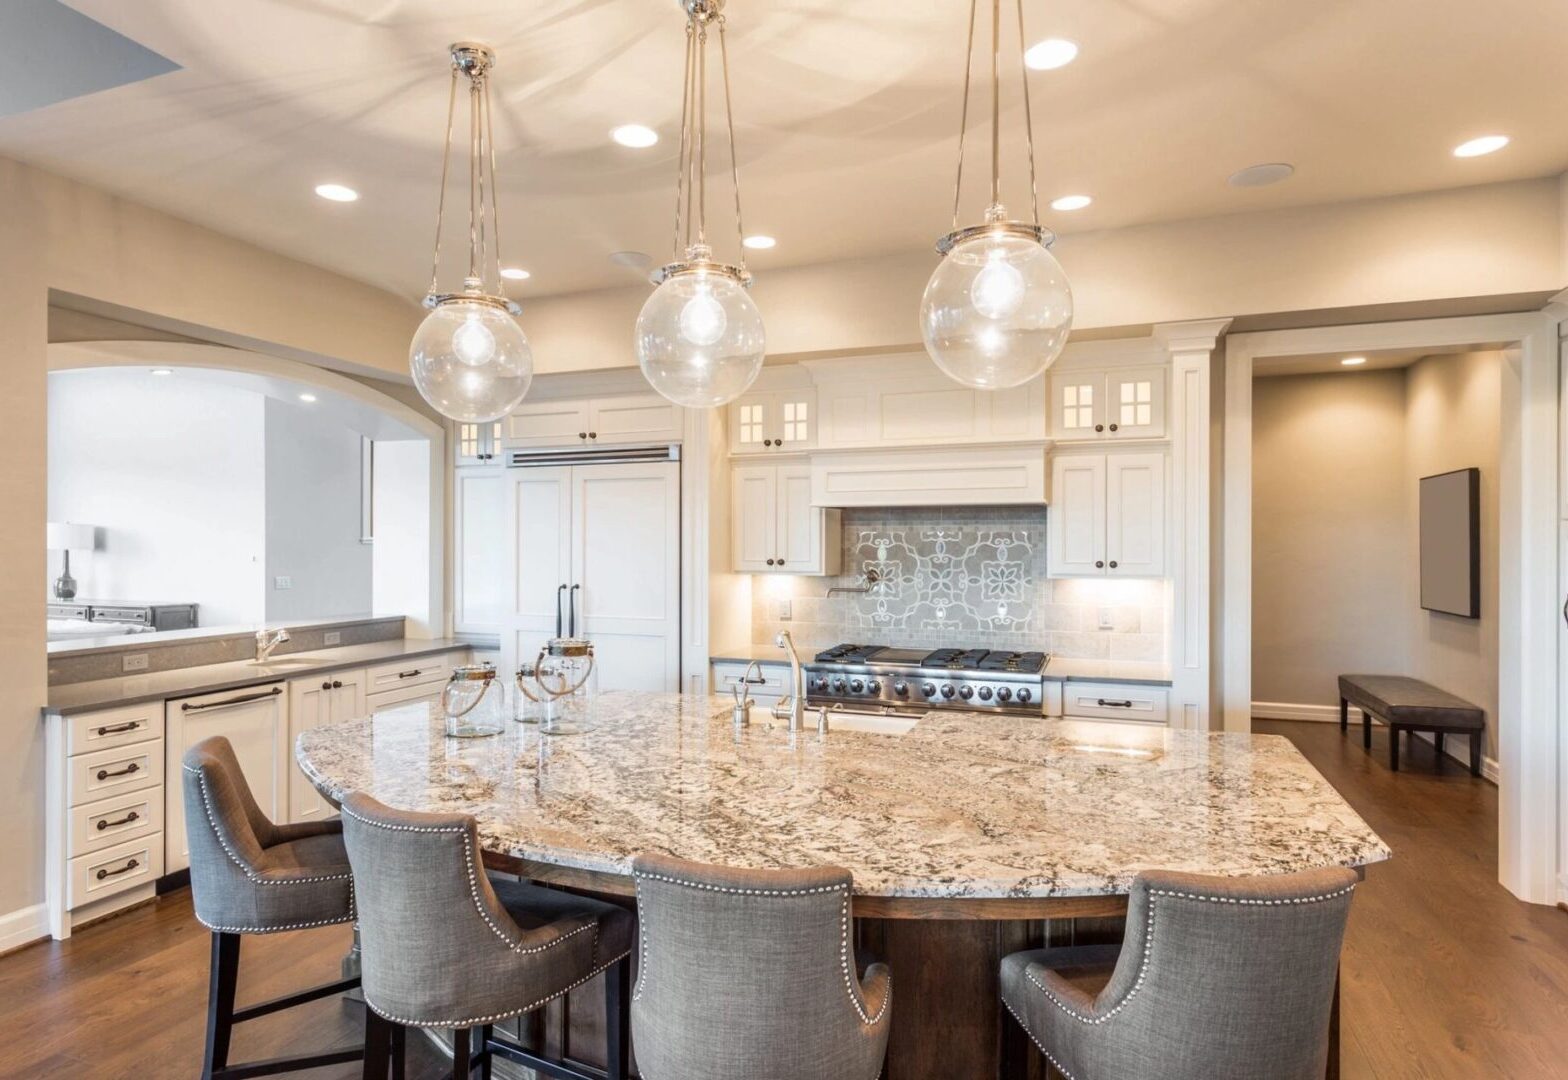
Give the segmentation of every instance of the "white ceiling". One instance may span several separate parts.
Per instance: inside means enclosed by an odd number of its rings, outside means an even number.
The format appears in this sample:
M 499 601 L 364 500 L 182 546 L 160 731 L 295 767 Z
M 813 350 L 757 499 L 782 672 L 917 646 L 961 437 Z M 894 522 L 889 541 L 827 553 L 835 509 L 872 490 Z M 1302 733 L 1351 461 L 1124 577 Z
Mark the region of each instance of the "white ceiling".
M 1477 347 L 1459 346 L 1445 349 L 1415 349 L 1361 350 L 1328 354 L 1307 354 L 1264 358 L 1255 365 L 1254 373 L 1257 378 L 1311 374 L 1340 373 L 1350 375 L 1372 371 L 1405 368 L 1426 357 L 1439 355 L 1475 352 Z M 1366 363 L 1346 367 L 1342 362 L 1347 357 L 1363 357 Z
M 0 119 L 0 151 L 412 297 L 426 285 L 447 85 L 445 46 L 457 38 L 485 40 L 499 50 L 497 113 L 506 257 L 535 275 L 512 293 L 527 296 L 634 282 L 640 275 L 606 260 L 617 249 L 644 250 L 662 262 L 670 247 L 682 18 L 675 0 L 71 0 L 71 6 L 179 64 L 181 71 Z M 1081 43 L 1076 64 L 1032 75 L 1043 197 L 1085 192 L 1097 200 L 1088 210 L 1046 215 L 1063 232 L 1548 175 L 1568 169 L 1568 83 L 1561 75 L 1568 6 L 1555 0 L 1026 0 L 1031 40 L 1058 34 Z M 778 249 L 751 256 L 754 269 L 926 247 L 948 227 L 966 6 L 961 0 L 730 0 L 731 45 L 747 228 L 779 237 Z M 1284 159 L 1297 165 L 1296 177 L 1273 188 L 1236 190 L 1224 179 L 1246 165 Z M 652 124 L 665 138 L 654 150 L 634 152 L 609 143 L 608 129 L 625 121 Z M 1490 131 L 1510 134 L 1514 145 L 1491 157 L 1457 161 L 1448 151 L 1461 140 Z M 363 193 L 356 204 L 328 204 L 311 193 L 323 181 L 345 182 Z M 722 221 L 729 190 L 718 185 L 710 214 Z M 1022 210 L 1023 186 L 1013 182 L 1004 194 Z M 1017 163 L 1016 108 L 1006 150 Z

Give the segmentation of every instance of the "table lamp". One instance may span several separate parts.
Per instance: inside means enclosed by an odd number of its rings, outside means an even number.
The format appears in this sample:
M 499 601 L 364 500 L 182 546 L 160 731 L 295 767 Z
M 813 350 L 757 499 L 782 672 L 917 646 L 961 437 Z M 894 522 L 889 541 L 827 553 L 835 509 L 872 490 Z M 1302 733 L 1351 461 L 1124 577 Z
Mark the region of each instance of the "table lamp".
M 54 583 L 54 596 L 60 600 L 71 600 L 76 596 L 77 583 L 70 573 L 69 557 L 72 550 L 92 551 L 95 546 L 95 527 L 91 525 L 61 522 L 49 522 L 47 526 L 47 545 L 50 550 L 58 550 L 63 552 L 62 574 Z

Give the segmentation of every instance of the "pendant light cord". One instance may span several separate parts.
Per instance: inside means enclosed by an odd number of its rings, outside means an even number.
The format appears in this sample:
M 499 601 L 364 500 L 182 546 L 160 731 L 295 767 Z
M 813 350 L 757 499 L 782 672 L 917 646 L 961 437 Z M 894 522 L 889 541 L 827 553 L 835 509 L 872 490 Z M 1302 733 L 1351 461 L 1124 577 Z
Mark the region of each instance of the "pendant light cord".
M 686 29 L 686 45 L 682 84 L 681 140 L 677 166 L 675 229 L 673 244 L 675 260 L 679 261 L 690 241 L 691 197 L 690 179 L 691 161 L 691 98 L 693 83 L 695 32 L 694 20 L 688 18 Z
M 992 97 L 991 154 L 991 203 L 993 207 L 1000 204 L 1000 77 L 999 71 L 1000 57 L 1000 0 L 992 0 L 992 69 L 991 92 Z
M 478 104 L 479 82 L 470 74 L 470 138 L 469 161 L 470 174 L 469 243 L 469 280 L 478 277 L 478 263 L 480 248 L 480 228 L 477 220 L 482 192 L 480 185 L 479 112 Z
M 1001 0 L 992 0 L 991 70 L 991 173 L 990 200 L 993 207 L 1001 204 L 1000 71 L 1000 34 Z M 973 67 L 978 0 L 971 0 L 966 45 L 960 133 L 953 205 L 953 230 L 959 230 L 969 108 L 973 79 Z M 1027 40 L 1022 0 L 1015 0 L 1018 31 L 1018 43 L 1026 135 L 1032 221 L 1038 227 L 1040 220 L 1036 159 L 1027 61 L 1025 57 Z
M 1033 224 L 1037 226 L 1041 224 L 1036 169 L 1036 154 L 1034 142 L 1028 66 L 1026 59 L 1026 37 L 1024 21 L 1023 0 L 1016 0 L 1018 31 L 1018 43 L 1026 132 L 1026 139 L 1029 169 L 1031 203 Z
M 697 141 L 699 157 L 697 168 L 698 195 L 697 240 L 699 244 L 706 245 L 706 167 L 708 142 L 706 128 L 707 82 L 706 55 L 707 35 L 706 22 L 698 29 L 696 104 Z
M 428 295 L 437 295 L 439 286 L 438 284 L 445 197 L 449 178 L 450 154 L 455 111 L 455 100 L 458 71 L 454 63 L 451 73 L 446 131 L 436 227 L 431 279 Z
M 972 77 L 972 68 L 974 37 L 978 0 L 971 0 L 971 6 L 968 29 L 966 50 L 958 159 L 953 212 L 953 228 L 955 232 L 959 227 L 959 222 L 967 129 L 967 123 Z
M 501 250 L 501 231 L 499 225 L 499 189 L 496 167 L 496 151 L 493 133 L 493 112 L 489 80 L 486 80 L 482 97 L 484 112 L 483 130 L 487 153 L 490 178 L 490 211 L 492 231 L 491 245 L 494 257 L 495 281 L 498 296 L 506 298 L 504 276 L 500 273 L 503 265 Z
M 726 39 L 726 19 L 721 15 L 718 20 L 721 61 L 724 85 L 726 116 L 737 229 L 737 250 L 739 254 L 739 264 L 744 272 L 746 268 L 743 221 L 733 116 L 732 98 Z

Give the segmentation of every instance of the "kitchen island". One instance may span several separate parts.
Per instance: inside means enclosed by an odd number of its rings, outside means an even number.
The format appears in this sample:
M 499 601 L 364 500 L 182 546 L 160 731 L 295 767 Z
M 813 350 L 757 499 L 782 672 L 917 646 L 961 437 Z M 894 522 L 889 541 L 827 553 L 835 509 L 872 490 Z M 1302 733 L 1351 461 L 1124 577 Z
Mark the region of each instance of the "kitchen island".
M 301 769 L 331 802 L 360 789 L 397 808 L 475 815 L 489 865 L 535 879 L 611 895 L 630 895 L 629 860 L 643 850 L 750 868 L 836 863 L 854 872 L 857 939 L 892 966 L 895 996 L 888 1079 L 1026 1076 L 1018 1039 L 1004 1038 L 995 967 L 1004 953 L 1072 935 L 1114 934 L 1132 877 L 1150 867 L 1233 875 L 1277 873 L 1327 866 L 1363 866 L 1389 857 L 1388 848 L 1284 737 L 1181 732 L 1141 725 L 1055 721 L 963 713 L 930 714 L 905 735 L 789 730 L 764 715 L 737 730 L 727 698 L 617 692 L 599 696 L 593 723 L 579 735 L 541 735 L 536 727 L 511 724 L 502 735 L 476 740 L 448 740 L 425 708 L 384 711 L 372 719 L 305 730 L 295 746 Z M 596 993 L 579 993 L 545 1020 L 554 1035 L 593 1061 Z

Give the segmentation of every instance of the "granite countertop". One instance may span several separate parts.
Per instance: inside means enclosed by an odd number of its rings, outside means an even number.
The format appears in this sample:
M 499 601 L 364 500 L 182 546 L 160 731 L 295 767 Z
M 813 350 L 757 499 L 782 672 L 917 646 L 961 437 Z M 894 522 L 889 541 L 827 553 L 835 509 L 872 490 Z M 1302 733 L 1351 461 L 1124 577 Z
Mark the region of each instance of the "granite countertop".
M 1230 875 L 1278 873 L 1328 866 L 1358 866 L 1388 858 L 1390 849 L 1286 739 L 1278 736 L 1186 732 L 1136 725 L 932 712 L 902 737 L 843 731 L 794 733 L 765 719 L 735 730 L 727 698 L 617 692 L 599 695 L 592 722 L 580 735 L 541 735 L 537 727 L 509 723 L 498 737 L 449 740 L 427 707 L 396 708 L 366 720 L 304 730 L 296 741 L 296 760 L 322 793 L 334 801 L 357 789 L 401 809 L 474 814 L 485 848 L 524 859 L 592 871 L 627 873 L 632 856 L 642 850 L 749 868 L 836 863 L 852 870 L 858 895 L 903 897 L 1039 897 L 1125 893 L 1138 870 L 1157 867 Z
M 1086 681 L 1141 685 L 1170 686 L 1172 682 L 1168 665 L 1157 662 L 1100 660 L 1061 658 L 1052 656 L 1044 673 L 1045 680 L 1066 681 Z M 789 662 L 786 654 L 774 645 L 750 644 L 716 650 L 710 657 L 711 662 L 748 663 L 755 660 L 765 665 L 781 665 L 787 667 Z M 803 651 L 802 661 L 809 664 L 812 654 Z
M 92 710 L 240 688 L 386 661 L 438 654 L 471 647 L 464 641 L 445 639 L 397 639 L 275 656 L 272 663 L 261 665 L 248 661 L 216 663 L 138 675 L 50 686 L 45 714 L 67 715 Z

